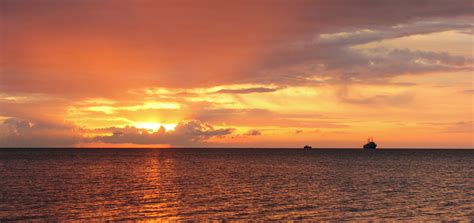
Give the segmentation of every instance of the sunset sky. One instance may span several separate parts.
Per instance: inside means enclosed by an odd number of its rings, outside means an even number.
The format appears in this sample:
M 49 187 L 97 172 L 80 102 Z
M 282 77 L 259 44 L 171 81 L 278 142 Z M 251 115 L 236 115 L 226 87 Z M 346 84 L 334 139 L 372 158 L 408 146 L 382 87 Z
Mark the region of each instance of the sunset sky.
M 361 147 L 371 135 L 381 148 L 474 148 L 474 82 L 473 78 L 474 42 L 474 4 L 472 0 L 291 0 L 200 1 L 92 0 L 0 0 L 0 147 L 301 147 L 307 143 L 315 147 Z

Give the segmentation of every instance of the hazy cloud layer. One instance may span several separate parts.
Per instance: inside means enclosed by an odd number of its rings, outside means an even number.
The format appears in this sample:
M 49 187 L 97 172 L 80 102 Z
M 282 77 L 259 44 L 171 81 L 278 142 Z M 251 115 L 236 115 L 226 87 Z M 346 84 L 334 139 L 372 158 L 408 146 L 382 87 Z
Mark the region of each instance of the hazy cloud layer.
M 474 89 L 470 89 L 468 90 L 464 90 L 463 93 L 468 94 L 474 94 Z
M 273 92 L 279 90 L 279 88 L 271 88 L 259 87 L 257 88 L 252 88 L 234 89 L 222 89 L 215 92 L 213 93 L 219 93 L 236 94 L 245 94 L 258 93 L 262 93 Z
M 445 128 L 442 131 L 442 132 L 447 133 L 469 133 L 473 134 L 474 132 L 474 121 L 459 121 L 461 122 L 451 123 L 447 123 Z
M 339 100 L 345 103 L 360 105 L 367 106 L 383 106 L 381 105 L 390 106 L 403 106 L 401 107 L 409 106 L 414 100 L 414 94 L 409 92 L 395 93 L 391 93 L 389 94 L 385 93 L 381 93 L 370 95 L 371 96 L 351 95 L 349 88 L 344 87 L 337 90 L 336 94 Z M 354 91 L 356 90 L 351 90 Z
M 260 1 L 238 2 L 216 1 L 165 2 L 131 1 L 68 1 L 64 3 L 52 0 L 38 4 L 29 0 L 5 0 L 3 6 L 4 51 L 1 80 L 2 90 L 8 92 L 37 92 L 63 95 L 67 97 L 82 97 L 88 95 L 101 95 L 118 96 L 126 89 L 132 89 L 148 86 L 173 87 L 202 87 L 235 83 L 276 83 L 285 85 L 306 84 L 309 77 L 329 75 L 341 81 L 348 80 L 352 77 L 362 78 L 464 68 L 472 64 L 471 60 L 447 55 L 401 49 L 364 52 L 350 48 L 355 45 L 405 36 L 450 30 L 468 31 L 472 29 L 471 21 L 474 10 L 473 2 L 462 0 L 457 1 L 433 0 L 396 1 L 392 0 L 376 1 L 321 0 L 317 1 Z
M 343 128 L 348 126 L 336 121 L 327 120 L 316 114 L 282 114 L 264 109 L 205 109 L 203 110 L 198 110 L 194 111 L 193 118 L 194 118 L 208 122 L 217 123 L 224 123 L 233 126 L 267 126 L 290 127 L 311 127 L 334 128 Z

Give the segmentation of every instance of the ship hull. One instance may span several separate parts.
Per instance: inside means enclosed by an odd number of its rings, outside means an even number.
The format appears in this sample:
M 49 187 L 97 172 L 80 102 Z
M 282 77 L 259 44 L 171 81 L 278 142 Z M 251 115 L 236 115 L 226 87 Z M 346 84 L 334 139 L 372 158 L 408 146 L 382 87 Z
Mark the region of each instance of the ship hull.
M 365 144 L 363 147 L 363 149 L 368 150 L 375 150 L 377 146 L 377 144 L 376 144 L 372 142 L 372 143 Z

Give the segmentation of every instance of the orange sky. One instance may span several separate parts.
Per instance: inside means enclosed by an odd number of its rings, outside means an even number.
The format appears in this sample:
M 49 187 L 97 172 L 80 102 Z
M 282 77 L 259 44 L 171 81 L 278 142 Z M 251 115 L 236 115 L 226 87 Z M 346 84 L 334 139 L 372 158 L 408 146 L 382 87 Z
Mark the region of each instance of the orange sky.
M 39 2 L 31 0 L 3 0 L 0 5 L 0 147 L 95 147 L 167 147 L 171 146 L 226 147 L 300 147 L 308 143 L 316 147 L 360 147 L 370 135 L 384 148 L 474 148 L 473 114 L 473 27 L 474 7 L 471 1 L 422 0 L 406 1 L 385 0 L 379 1 L 364 0 L 356 2 L 347 0 L 285 1 L 149 1 L 47 0 Z

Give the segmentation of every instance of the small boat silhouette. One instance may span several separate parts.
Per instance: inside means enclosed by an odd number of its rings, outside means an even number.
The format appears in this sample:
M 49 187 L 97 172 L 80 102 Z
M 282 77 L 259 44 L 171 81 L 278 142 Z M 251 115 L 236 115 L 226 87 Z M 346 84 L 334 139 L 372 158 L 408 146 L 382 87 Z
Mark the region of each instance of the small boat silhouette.
M 305 145 L 303 148 L 306 150 L 310 150 L 313 148 L 309 145 Z
M 368 138 L 368 140 L 367 145 L 366 143 L 363 147 L 363 149 L 368 150 L 375 150 L 377 146 L 378 145 L 374 142 L 372 137 Z

